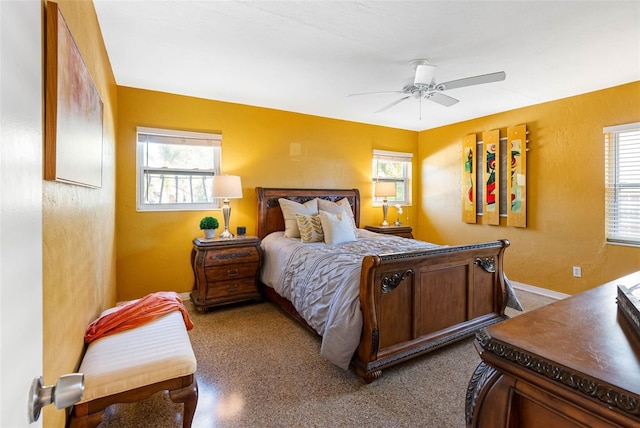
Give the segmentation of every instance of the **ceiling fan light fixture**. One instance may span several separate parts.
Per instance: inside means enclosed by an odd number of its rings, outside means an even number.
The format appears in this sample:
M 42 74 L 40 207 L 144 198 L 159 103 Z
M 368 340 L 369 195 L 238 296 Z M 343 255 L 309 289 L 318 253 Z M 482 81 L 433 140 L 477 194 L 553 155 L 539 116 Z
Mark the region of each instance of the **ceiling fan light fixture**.
M 419 86 L 429 86 L 433 81 L 435 74 L 436 66 L 428 64 L 417 64 L 415 72 L 414 85 Z

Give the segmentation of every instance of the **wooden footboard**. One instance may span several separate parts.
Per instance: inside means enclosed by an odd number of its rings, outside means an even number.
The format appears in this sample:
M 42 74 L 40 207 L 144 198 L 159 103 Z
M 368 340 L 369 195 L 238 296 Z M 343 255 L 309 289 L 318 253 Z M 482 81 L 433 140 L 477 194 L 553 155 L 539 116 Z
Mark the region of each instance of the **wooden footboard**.
M 480 328 L 505 319 L 506 293 L 503 271 L 503 255 L 510 242 L 504 240 L 479 244 L 438 248 L 430 250 L 409 253 L 369 256 L 363 260 L 360 287 L 360 299 L 363 316 L 363 329 L 359 346 L 352 362 L 355 372 L 368 382 L 377 379 L 384 368 L 389 367 L 472 335 Z

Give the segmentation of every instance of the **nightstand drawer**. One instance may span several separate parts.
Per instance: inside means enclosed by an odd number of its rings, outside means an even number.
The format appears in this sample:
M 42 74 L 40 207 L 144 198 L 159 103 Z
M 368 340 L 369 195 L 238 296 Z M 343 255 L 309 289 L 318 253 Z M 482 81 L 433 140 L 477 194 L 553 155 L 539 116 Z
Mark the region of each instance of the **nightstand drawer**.
M 413 234 L 410 232 L 399 232 L 394 234 L 396 236 L 413 239 Z
M 254 263 L 258 264 L 260 260 L 260 255 L 258 249 L 255 247 L 244 246 L 244 247 L 217 249 L 216 251 L 210 251 L 206 252 L 204 262 L 204 267 L 216 267 L 222 264 Z
M 227 297 L 236 299 L 243 294 L 256 294 L 255 278 L 245 278 L 241 279 L 217 282 L 208 288 L 206 298 L 209 299 L 218 299 Z
M 255 263 L 246 263 L 231 265 L 230 264 L 212 267 L 207 267 L 205 270 L 205 274 L 207 281 L 220 281 L 231 280 L 241 278 L 252 278 L 254 279 L 259 266 L 257 262 Z

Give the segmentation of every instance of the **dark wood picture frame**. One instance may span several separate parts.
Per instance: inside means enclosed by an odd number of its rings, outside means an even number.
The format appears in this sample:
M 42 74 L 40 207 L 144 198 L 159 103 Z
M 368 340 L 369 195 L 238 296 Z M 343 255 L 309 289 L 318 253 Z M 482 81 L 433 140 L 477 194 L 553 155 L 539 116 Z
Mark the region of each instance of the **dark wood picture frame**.
M 95 188 L 102 188 L 103 124 L 103 104 L 94 82 L 81 54 L 57 4 L 49 0 L 46 12 L 46 67 L 45 90 L 45 144 L 44 179 L 57 181 Z

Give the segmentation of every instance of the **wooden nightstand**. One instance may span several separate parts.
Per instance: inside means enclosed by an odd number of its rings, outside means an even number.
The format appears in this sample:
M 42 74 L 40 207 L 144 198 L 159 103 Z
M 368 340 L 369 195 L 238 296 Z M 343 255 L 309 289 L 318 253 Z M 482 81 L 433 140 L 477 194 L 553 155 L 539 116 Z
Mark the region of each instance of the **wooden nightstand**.
M 261 301 L 261 296 L 257 284 L 258 276 L 262 260 L 262 254 L 259 238 L 250 236 L 244 236 L 227 239 L 213 239 L 197 238 L 193 240 L 193 247 L 191 255 L 191 261 L 195 279 L 194 286 L 191 295 L 191 299 L 199 312 L 203 313 L 210 307 L 251 300 Z
M 403 225 L 399 226 L 392 225 L 386 226 L 378 226 L 366 225 L 365 229 L 373 232 L 385 234 L 394 235 L 406 238 L 413 238 L 412 231 L 412 227 Z

